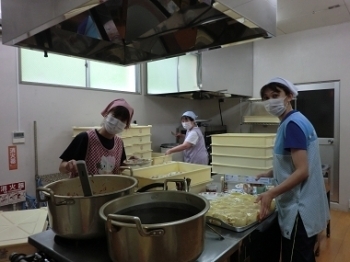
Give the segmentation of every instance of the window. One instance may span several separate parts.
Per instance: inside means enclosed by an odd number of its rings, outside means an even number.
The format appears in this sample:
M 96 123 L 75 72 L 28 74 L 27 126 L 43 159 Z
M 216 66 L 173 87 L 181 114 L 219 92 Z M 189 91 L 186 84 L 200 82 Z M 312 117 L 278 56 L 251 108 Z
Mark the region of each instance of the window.
M 51 54 L 46 58 L 42 52 L 33 51 L 29 50 L 21 49 L 21 81 L 26 82 L 38 83 L 45 84 L 60 85 L 82 87 L 86 87 L 85 68 L 85 60 L 81 59 L 68 57 L 59 55 Z
M 198 65 L 199 59 L 198 55 L 190 54 L 158 61 L 152 62 L 147 63 L 147 94 L 161 94 L 170 93 L 185 92 L 190 91 L 199 90 L 198 83 Z
M 25 82 L 64 86 L 68 86 L 109 90 L 129 92 L 140 92 L 140 83 L 139 79 L 140 75 L 140 65 L 126 67 L 105 63 L 93 61 L 88 61 L 84 59 L 48 53 L 48 57 L 44 57 L 43 51 L 36 51 L 24 49 L 20 49 L 20 55 L 21 81 Z
M 125 67 L 118 66 L 101 62 L 90 61 L 90 84 L 89 86 L 93 88 L 99 88 L 111 90 L 115 90 L 129 92 L 136 92 L 135 88 L 136 86 L 136 77 L 135 70 L 135 66 L 131 66 Z M 130 91 L 130 87 L 134 87 L 134 89 Z
M 147 88 L 148 94 L 176 93 L 178 92 L 177 72 L 178 64 L 178 57 L 170 58 L 158 61 L 152 62 L 147 63 Z

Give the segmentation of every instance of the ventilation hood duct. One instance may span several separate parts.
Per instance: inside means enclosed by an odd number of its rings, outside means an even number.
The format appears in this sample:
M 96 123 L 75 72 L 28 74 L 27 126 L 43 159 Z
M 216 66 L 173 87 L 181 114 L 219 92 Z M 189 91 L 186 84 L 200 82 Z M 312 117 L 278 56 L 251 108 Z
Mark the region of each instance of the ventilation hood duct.
M 3 33 L 2 40 L 3 44 L 44 51 L 46 53 L 53 53 L 83 58 L 122 65 L 129 65 L 176 56 L 199 50 L 205 50 L 222 47 L 243 41 L 248 41 L 259 38 L 268 38 L 276 32 L 276 6 L 271 4 L 270 0 L 242 0 L 238 1 L 226 0 L 215 1 L 211 0 L 66 0 L 1 0 Z

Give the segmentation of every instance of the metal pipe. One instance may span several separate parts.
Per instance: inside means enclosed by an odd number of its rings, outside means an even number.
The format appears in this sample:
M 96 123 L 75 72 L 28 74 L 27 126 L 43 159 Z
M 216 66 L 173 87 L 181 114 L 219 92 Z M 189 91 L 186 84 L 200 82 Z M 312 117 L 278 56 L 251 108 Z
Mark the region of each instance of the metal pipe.
M 35 179 L 37 180 L 39 178 L 38 171 L 38 161 L 37 144 L 37 124 L 35 120 L 34 123 L 34 150 L 35 166 Z

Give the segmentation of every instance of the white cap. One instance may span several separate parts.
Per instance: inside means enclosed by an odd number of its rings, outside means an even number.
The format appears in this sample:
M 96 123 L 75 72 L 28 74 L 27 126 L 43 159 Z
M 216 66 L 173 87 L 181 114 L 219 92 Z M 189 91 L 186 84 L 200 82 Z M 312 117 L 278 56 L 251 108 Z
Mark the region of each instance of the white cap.
M 282 84 L 288 88 L 293 95 L 293 97 L 296 97 L 298 95 L 298 91 L 296 86 L 294 84 L 287 80 L 283 78 L 279 77 L 274 77 L 276 78 L 272 78 L 268 83 L 268 84 L 273 83 L 278 83 Z
M 185 116 L 190 117 L 194 120 L 198 117 L 193 111 L 187 111 L 181 116 Z

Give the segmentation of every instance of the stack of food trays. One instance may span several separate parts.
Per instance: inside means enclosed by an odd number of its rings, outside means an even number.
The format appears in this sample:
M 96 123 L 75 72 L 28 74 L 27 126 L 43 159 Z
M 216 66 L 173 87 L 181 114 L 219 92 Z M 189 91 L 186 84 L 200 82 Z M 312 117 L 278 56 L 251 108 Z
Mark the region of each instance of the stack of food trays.
M 152 149 L 151 134 L 151 130 L 152 126 L 150 125 L 144 126 L 140 126 L 135 124 L 131 124 L 130 128 L 126 129 L 120 134 L 117 135 L 123 140 L 125 152 L 128 159 L 132 156 L 139 158 L 148 159 L 152 159 Z M 100 129 L 102 126 L 85 127 L 81 127 L 73 126 L 73 138 L 81 132 L 84 132 L 93 129 Z
M 273 147 L 276 134 L 241 133 L 226 133 L 224 134 L 211 135 L 212 145 L 211 143 L 212 151 L 212 171 L 219 174 L 239 174 L 243 175 L 256 176 L 257 174 L 269 171 L 272 167 L 273 155 Z

